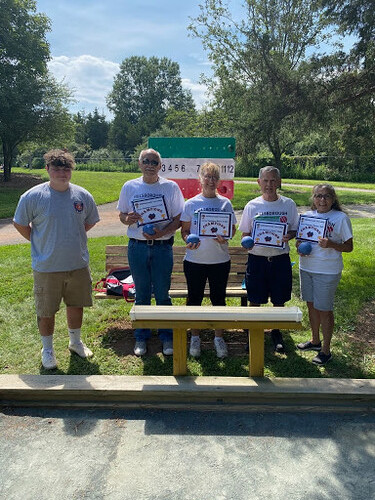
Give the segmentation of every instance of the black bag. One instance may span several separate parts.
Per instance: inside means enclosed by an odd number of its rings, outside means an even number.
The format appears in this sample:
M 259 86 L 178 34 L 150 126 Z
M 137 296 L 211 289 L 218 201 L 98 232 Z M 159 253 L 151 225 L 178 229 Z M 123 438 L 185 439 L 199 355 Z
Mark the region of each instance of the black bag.
M 135 302 L 135 285 L 131 275 L 130 267 L 124 267 L 122 268 L 114 268 L 110 270 L 107 276 L 96 283 L 94 290 L 100 292 L 104 292 L 108 295 L 115 296 L 122 296 L 128 302 Z M 103 284 L 101 288 L 98 287 L 101 283 Z

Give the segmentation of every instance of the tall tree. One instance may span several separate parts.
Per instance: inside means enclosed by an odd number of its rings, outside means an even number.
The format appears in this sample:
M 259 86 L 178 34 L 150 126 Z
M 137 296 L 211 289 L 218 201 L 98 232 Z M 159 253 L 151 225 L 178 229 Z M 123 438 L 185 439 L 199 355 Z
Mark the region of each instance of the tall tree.
M 131 150 L 141 141 L 143 136 L 152 132 L 162 125 L 168 109 L 173 108 L 180 110 L 188 110 L 194 107 L 193 100 L 190 92 L 182 88 L 179 64 L 167 58 L 133 56 L 124 60 L 121 64 L 120 71 L 115 78 L 113 88 L 107 98 L 108 106 L 115 116 L 114 125 L 111 135 L 111 140 L 125 152 Z M 119 132 L 122 137 L 118 137 Z
M 101 148 L 106 148 L 108 144 L 108 140 L 109 124 L 106 120 L 104 115 L 99 114 L 98 110 L 99 109 L 95 108 L 94 112 L 87 115 L 86 126 L 86 130 L 88 141 L 90 145 L 93 150 L 97 150 Z
M 324 38 L 325 21 L 321 14 L 320 0 L 246 0 L 243 13 L 239 17 L 221 0 L 205 0 L 201 7 L 201 13 L 190 25 L 191 32 L 201 39 L 213 64 L 216 80 L 214 88 L 217 105 L 226 111 L 231 118 L 244 153 L 262 143 L 267 144 L 275 159 L 275 164 L 280 167 L 281 155 L 294 139 L 293 129 L 298 125 L 301 130 L 307 123 L 306 116 L 314 111 L 309 66 L 306 59 L 306 51 L 318 45 Z
M 36 12 L 36 2 L 32 0 L 0 0 L 0 136 L 3 148 L 4 164 L 4 181 L 10 180 L 12 163 L 16 150 L 17 145 L 26 140 L 40 139 L 47 134 L 50 138 L 55 134 L 60 137 L 71 125 L 67 111 L 62 104 L 67 101 L 69 94 L 66 88 L 56 83 L 48 73 L 47 64 L 50 57 L 49 48 L 46 38 L 46 33 L 50 27 L 49 19 L 44 15 Z

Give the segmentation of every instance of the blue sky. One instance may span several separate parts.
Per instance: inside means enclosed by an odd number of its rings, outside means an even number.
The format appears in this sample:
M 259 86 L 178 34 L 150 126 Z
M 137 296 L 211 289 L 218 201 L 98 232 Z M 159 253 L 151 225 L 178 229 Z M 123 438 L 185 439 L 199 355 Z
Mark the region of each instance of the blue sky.
M 96 107 L 107 115 L 106 96 L 112 87 L 115 74 L 119 71 L 119 64 L 126 58 L 134 55 L 150 57 L 167 57 L 179 63 L 184 87 L 190 89 L 199 108 L 205 103 L 205 87 L 199 83 L 201 73 L 210 74 L 210 66 L 200 40 L 188 37 L 189 16 L 196 17 L 199 12 L 199 0 L 37 0 L 37 10 L 44 13 L 50 18 L 52 27 L 47 36 L 52 57 L 49 68 L 58 81 L 64 80 L 73 90 L 76 103 L 70 106 L 72 112 L 84 110 L 87 114 Z
M 76 102 L 69 107 L 72 112 L 82 111 L 91 112 L 97 107 L 100 112 L 110 117 L 106 104 L 106 97 L 112 88 L 114 76 L 118 73 L 120 63 L 132 55 L 166 57 L 179 63 L 183 86 L 191 90 L 198 108 L 202 107 L 206 100 L 206 89 L 200 82 L 201 74 L 211 75 L 211 67 L 200 40 L 189 36 L 187 28 L 191 18 L 198 17 L 200 0 L 37 0 L 37 10 L 46 14 L 51 20 L 51 31 L 47 34 L 52 57 L 49 68 L 58 81 L 65 81 L 73 91 Z M 229 0 L 229 4 L 240 13 L 242 0 Z M 344 44 L 353 44 L 353 37 L 345 37 Z

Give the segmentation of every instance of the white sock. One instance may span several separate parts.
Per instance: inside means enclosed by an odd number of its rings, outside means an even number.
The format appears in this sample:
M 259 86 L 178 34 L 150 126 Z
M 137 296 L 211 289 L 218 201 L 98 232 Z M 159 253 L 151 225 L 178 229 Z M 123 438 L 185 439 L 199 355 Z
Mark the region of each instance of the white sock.
M 44 336 L 41 335 L 41 339 L 43 347 L 43 349 L 48 350 L 52 350 L 53 348 L 53 335 L 51 334 L 52 335 Z
M 69 328 L 68 330 L 71 344 L 79 344 L 81 341 L 81 328 L 71 329 Z

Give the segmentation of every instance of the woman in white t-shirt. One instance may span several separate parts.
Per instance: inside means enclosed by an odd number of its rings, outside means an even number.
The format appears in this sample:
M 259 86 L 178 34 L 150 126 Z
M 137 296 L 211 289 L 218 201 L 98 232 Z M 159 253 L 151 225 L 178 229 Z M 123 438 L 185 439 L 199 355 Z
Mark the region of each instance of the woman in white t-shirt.
M 312 339 L 306 342 L 297 345 L 298 349 L 305 351 L 311 350 L 318 351 L 317 356 L 313 358 L 312 362 L 318 365 L 323 365 L 332 359 L 330 345 L 334 327 L 334 316 L 333 309 L 335 293 L 340 280 L 343 266 L 342 252 L 351 252 L 353 248 L 353 237 L 351 224 L 347 215 L 343 212 L 334 189 L 330 184 L 320 184 L 313 187 L 312 200 L 312 209 L 304 214 L 306 216 L 326 219 L 327 223 L 324 237 L 320 239 L 318 243 L 312 243 L 312 251 L 308 256 L 300 253 L 300 274 L 301 296 L 307 303 L 310 324 L 312 332 Z M 323 339 L 323 344 L 321 344 L 319 332 L 321 328 Z M 297 250 L 302 242 L 297 240 Z
M 230 267 L 230 257 L 228 249 L 228 240 L 219 235 L 215 237 L 201 237 L 199 243 L 187 243 L 184 265 L 184 270 L 188 290 L 187 305 L 201 305 L 207 280 L 210 288 L 210 299 L 213 305 L 225 306 L 226 288 Z M 234 235 L 236 219 L 231 202 L 223 196 L 216 193 L 220 178 L 220 169 L 215 163 L 207 162 L 201 166 L 199 177 L 203 192 L 186 201 L 181 217 L 182 227 L 181 232 L 185 243 L 190 234 L 198 234 L 198 215 L 200 211 L 211 212 L 228 212 L 232 214 L 231 220 L 232 226 L 232 236 Z M 225 358 L 228 353 L 222 330 L 216 330 L 214 342 L 216 353 L 219 358 Z M 201 352 L 199 330 L 192 329 L 189 353 L 194 357 L 199 357 Z

